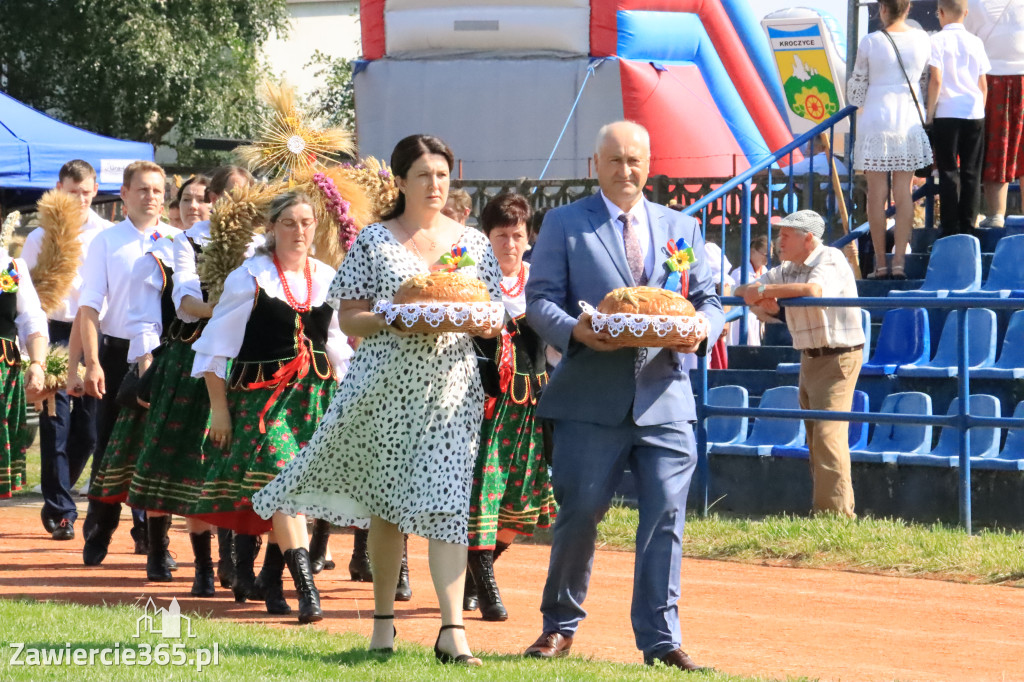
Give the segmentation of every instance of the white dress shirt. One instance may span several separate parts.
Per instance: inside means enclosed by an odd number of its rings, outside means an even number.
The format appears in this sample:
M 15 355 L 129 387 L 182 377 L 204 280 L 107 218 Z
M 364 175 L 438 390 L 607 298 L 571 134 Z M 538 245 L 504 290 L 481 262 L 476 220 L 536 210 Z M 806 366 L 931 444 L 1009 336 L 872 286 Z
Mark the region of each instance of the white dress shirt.
M 969 11 L 963 22 L 967 30 L 981 38 L 991 65 L 991 75 L 1006 76 L 1024 75 L 1024 0 L 969 0 Z
M 941 72 L 941 83 L 935 114 L 935 118 L 954 118 L 972 120 L 985 119 L 984 97 L 979 86 L 979 78 L 990 71 L 991 67 L 981 39 L 967 32 L 962 23 L 950 23 L 931 36 L 931 52 L 928 64 Z
M 64 305 L 50 314 L 49 319 L 56 321 L 69 323 L 73 321 L 78 309 L 80 292 L 82 284 L 82 270 L 88 249 L 92 241 L 100 232 L 114 224 L 100 216 L 90 208 L 87 214 L 87 219 L 80 228 L 79 238 L 82 248 L 79 267 Z M 21 255 L 30 268 L 35 268 L 37 264 L 45 231 L 42 227 L 38 227 L 28 235 L 24 244 Z
M 172 286 L 171 282 L 165 281 L 165 275 L 161 263 L 169 266 L 173 258 L 173 240 L 162 238 L 155 241 L 145 255 L 136 261 L 131 274 L 131 288 L 132 294 L 129 305 L 127 319 L 129 338 L 128 362 L 135 362 L 144 354 L 150 353 L 160 345 L 160 339 L 163 332 L 162 305 L 162 293 L 165 286 Z
M 196 355 L 192 371 L 192 377 L 201 378 L 205 372 L 211 371 L 225 380 L 227 360 L 237 357 L 243 342 L 247 324 L 254 305 L 255 298 L 260 288 L 268 295 L 283 301 L 287 300 L 272 257 L 265 254 L 259 254 L 248 259 L 227 277 L 221 298 L 214 308 L 212 317 L 193 346 Z M 353 352 L 339 326 L 337 314 L 332 311 L 325 350 L 340 382 L 346 372 Z M 335 272 L 329 265 L 309 257 L 312 283 L 312 305 L 316 308 L 324 303 Z M 289 288 L 301 302 L 304 298 L 306 286 L 304 276 L 286 273 Z
M 21 258 L 11 259 L 6 249 L 0 246 L 0 269 L 6 271 L 13 259 L 19 278 L 18 287 L 16 294 L 16 314 L 15 322 L 22 348 L 27 348 L 27 340 L 32 334 L 39 333 L 48 341 L 48 333 L 47 318 L 41 307 L 37 293 L 33 285 L 27 263 Z
M 128 322 L 128 312 L 133 293 L 131 283 L 131 273 L 137 260 L 143 256 L 156 238 L 172 237 L 181 231 L 162 222 L 153 227 L 140 231 L 129 218 L 97 234 L 92 241 L 82 269 L 83 282 L 79 298 L 79 307 L 88 306 L 100 312 L 107 303 L 107 310 L 100 324 L 100 331 L 105 335 L 122 339 L 130 339 L 131 333 Z
M 174 237 L 173 254 L 173 284 L 172 299 L 178 315 L 185 322 L 196 322 L 200 319 L 181 311 L 181 304 L 186 294 L 203 301 L 201 285 L 197 270 L 196 253 L 189 239 L 203 248 L 210 238 L 210 221 L 199 221 L 187 230 Z M 252 257 L 258 247 L 265 243 L 265 236 L 255 234 L 245 253 L 246 258 Z
M 637 233 L 643 259 L 645 273 L 649 280 L 653 274 L 655 250 L 652 246 L 652 236 L 649 217 L 642 197 L 627 211 L 632 217 L 632 224 Z M 624 212 L 607 198 L 601 190 L 599 193 L 607 208 L 622 243 L 624 232 L 624 224 L 619 218 Z

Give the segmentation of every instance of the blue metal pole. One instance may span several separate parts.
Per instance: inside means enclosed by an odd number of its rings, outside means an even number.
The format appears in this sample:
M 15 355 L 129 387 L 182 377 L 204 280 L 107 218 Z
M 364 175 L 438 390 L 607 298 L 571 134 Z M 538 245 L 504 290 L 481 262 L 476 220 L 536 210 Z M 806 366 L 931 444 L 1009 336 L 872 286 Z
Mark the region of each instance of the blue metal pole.
M 698 369 L 699 379 L 697 387 L 698 396 L 696 401 L 697 419 L 697 470 L 699 482 L 699 498 L 698 503 L 701 516 L 707 517 L 709 510 L 710 482 L 710 470 L 707 449 L 707 427 L 706 423 L 708 386 L 707 367 L 707 360 L 705 355 L 698 355 Z
M 970 411 L 969 398 L 970 394 L 968 348 L 969 333 L 967 323 L 968 307 L 950 312 L 957 315 L 958 335 L 958 385 L 959 407 L 958 414 L 959 466 L 959 512 L 961 525 L 968 534 L 972 534 L 971 487 L 970 454 L 970 434 L 968 416 Z
M 750 263 L 751 213 L 751 197 L 752 181 L 748 178 L 742 186 L 741 225 L 741 284 L 747 284 L 747 269 Z M 744 344 L 747 339 L 747 316 L 745 312 L 739 319 L 739 338 Z

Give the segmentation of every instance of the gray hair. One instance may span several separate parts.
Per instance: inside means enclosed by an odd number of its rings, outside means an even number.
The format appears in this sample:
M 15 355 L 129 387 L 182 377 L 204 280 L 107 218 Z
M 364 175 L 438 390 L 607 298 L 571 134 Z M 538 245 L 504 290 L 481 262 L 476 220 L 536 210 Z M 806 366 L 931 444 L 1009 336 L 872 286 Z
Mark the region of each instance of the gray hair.
M 294 206 L 304 204 L 313 207 L 314 205 L 310 197 L 302 191 L 292 190 L 276 196 L 271 202 L 267 210 L 268 226 L 265 235 L 265 242 L 254 251 L 258 254 L 272 255 L 276 244 L 272 229 L 272 225 L 278 221 L 286 210 Z
M 599 129 L 595 143 L 595 153 L 600 153 L 600 149 L 606 139 L 613 129 L 622 126 L 626 126 L 632 129 L 635 135 L 642 139 L 649 150 L 650 148 L 650 135 L 648 130 L 642 125 L 633 121 L 623 120 L 607 123 Z

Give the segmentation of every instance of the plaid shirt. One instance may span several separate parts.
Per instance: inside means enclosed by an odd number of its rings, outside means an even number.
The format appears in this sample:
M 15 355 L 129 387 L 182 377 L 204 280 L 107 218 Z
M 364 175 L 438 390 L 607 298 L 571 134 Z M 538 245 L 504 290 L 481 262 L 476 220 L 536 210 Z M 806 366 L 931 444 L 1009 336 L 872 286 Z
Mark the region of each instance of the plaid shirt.
M 793 345 L 797 350 L 815 349 L 825 347 L 839 348 L 857 346 L 865 342 L 859 307 L 788 307 L 786 311 L 786 321 L 793 338 Z M 854 298 L 858 296 L 854 274 L 843 253 L 838 249 L 819 244 L 801 265 L 787 261 L 772 269 L 758 280 L 765 284 L 817 283 L 821 288 L 821 295 L 825 298 Z

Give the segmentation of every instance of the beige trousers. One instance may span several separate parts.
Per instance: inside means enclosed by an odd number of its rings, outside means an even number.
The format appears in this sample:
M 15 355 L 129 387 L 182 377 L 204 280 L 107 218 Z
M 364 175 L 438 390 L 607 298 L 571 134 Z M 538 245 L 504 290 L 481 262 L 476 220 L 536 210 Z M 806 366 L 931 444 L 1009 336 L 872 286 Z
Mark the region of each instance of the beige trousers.
M 829 421 L 805 420 L 813 489 L 813 512 L 831 512 L 855 518 L 848 435 L 849 423 L 845 421 Z M 836 355 L 827 355 L 815 358 L 802 354 L 799 381 L 799 402 L 802 409 L 814 410 L 851 411 L 854 390 L 862 362 L 862 350 L 857 350 Z

